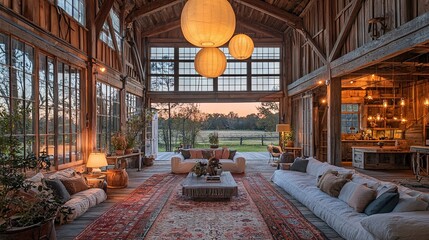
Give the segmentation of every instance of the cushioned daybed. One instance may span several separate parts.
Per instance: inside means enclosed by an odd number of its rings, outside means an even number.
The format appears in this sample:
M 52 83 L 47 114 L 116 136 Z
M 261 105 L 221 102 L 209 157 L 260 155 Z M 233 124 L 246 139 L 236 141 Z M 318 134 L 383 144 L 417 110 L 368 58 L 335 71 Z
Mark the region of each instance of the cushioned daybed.
M 299 171 L 283 170 L 276 170 L 272 177 L 272 181 L 306 206 L 316 215 L 323 220 L 343 237 L 347 239 L 363 240 L 380 239 L 390 240 L 395 239 L 429 239 L 429 194 L 416 191 L 388 182 L 384 182 L 368 176 L 358 173 L 353 170 L 333 166 L 327 163 L 323 163 L 313 158 L 309 158 L 308 164 L 303 168 L 293 168 Z M 342 186 L 336 189 L 339 196 L 335 197 L 329 195 L 333 192 L 326 193 L 320 190 L 326 186 L 321 185 L 320 177 L 332 176 L 331 171 L 336 171 L 340 177 L 336 178 L 337 183 Z M 386 201 L 385 197 L 396 195 L 396 199 L 393 197 Z
M 171 159 L 171 169 L 172 173 L 189 173 L 197 161 L 202 161 L 206 160 L 212 156 L 220 159 L 220 162 L 224 171 L 229 171 L 233 173 L 244 173 L 246 163 L 245 158 L 235 151 L 224 148 L 223 149 L 182 149 L 179 154 L 174 155 Z

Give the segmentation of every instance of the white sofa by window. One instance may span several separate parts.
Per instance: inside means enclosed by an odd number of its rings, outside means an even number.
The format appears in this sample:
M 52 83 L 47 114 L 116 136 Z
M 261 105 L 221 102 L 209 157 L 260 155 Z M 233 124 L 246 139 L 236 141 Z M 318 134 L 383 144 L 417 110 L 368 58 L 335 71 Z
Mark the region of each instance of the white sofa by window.
M 193 154 L 189 158 L 185 158 L 184 154 L 181 152 L 175 155 L 171 159 L 171 169 L 172 173 L 189 173 L 197 161 L 206 160 L 208 159 L 203 157 L 203 151 L 213 151 L 213 155 L 212 156 L 219 158 L 222 165 L 222 169 L 225 171 L 229 171 L 232 173 L 244 173 L 245 171 L 246 161 L 244 157 L 240 153 L 236 152 L 232 158 L 233 159 L 229 159 L 229 153 L 227 154 L 224 152 L 223 156 L 219 153 L 225 149 L 217 149 L 213 150 L 205 149 L 188 149 Z M 214 151 L 215 151 L 218 151 L 216 156 Z
M 345 202 L 337 198 L 330 196 L 322 191 L 316 186 L 317 182 L 317 177 L 321 175 L 329 169 L 344 173 L 352 171 L 353 173 L 352 181 L 361 184 L 365 184 L 377 190 L 384 186 L 392 185 L 392 183 L 380 181 L 374 178 L 358 173 L 353 170 L 338 167 L 310 158 L 307 166 L 306 173 L 302 172 L 286 170 L 276 170 L 272 177 L 272 181 L 279 186 L 311 210 L 317 216 L 323 220 L 344 238 L 352 240 L 391 239 L 427 239 L 429 235 L 429 210 L 427 206 L 429 205 L 429 194 L 416 191 L 410 189 L 402 186 L 398 186 L 398 190 L 400 197 L 398 205 L 406 201 L 403 199 L 416 198 L 426 202 L 426 209 L 422 211 L 393 212 L 380 214 L 368 215 L 357 212 Z

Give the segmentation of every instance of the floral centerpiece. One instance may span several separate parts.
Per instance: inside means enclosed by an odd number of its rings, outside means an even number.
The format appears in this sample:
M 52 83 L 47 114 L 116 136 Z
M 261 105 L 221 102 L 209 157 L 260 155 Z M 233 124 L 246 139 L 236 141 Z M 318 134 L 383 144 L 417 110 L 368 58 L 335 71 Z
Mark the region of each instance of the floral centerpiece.
M 202 177 L 200 176 L 206 175 L 207 167 L 207 163 L 205 162 L 199 161 L 198 160 L 194 166 L 191 171 L 195 173 L 197 176 L 198 177 Z
M 123 155 L 126 148 L 127 147 L 127 143 L 125 135 L 124 135 L 120 132 L 116 132 L 111 138 L 111 143 L 116 152 L 116 155 Z

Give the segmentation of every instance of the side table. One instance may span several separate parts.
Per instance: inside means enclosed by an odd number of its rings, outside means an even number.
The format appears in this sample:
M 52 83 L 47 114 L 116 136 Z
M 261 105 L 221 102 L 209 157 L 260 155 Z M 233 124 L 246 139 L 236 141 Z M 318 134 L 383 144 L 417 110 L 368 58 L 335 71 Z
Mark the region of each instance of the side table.
M 106 174 L 83 174 L 83 176 L 86 180 L 87 183 L 90 188 L 100 188 L 107 192 L 107 178 Z

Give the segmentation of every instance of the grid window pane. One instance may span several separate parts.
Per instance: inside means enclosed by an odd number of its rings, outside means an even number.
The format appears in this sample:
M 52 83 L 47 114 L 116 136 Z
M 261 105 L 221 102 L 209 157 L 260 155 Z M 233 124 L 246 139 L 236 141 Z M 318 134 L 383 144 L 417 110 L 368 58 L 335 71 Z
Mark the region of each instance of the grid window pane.
M 280 84 L 280 80 L 279 76 L 253 76 L 252 79 L 252 91 L 276 91 L 280 90 L 279 88 Z
M 213 91 L 213 79 L 209 78 L 210 79 L 199 76 L 195 76 L 197 77 L 179 77 L 179 91 Z
M 119 126 L 120 120 L 120 108 L 119 89 L 113 87 L 109 85 L 99 82 L 98 81 L 96 85 L 97 97 L 97 149 L 104 150 L 108 151 L 112 149 L 110 137 L 116 132 L 120 130 Z
M 341 117 L 341 129 L 342 133 L 356 133 L 356 129 L 359 129 L 359 105 L 357 104 L 342 104 L 341 107 L 342 112 Z
M 155 47 L 150 49 L 150 58 L 156 60 L 165 60 L 174 59 L 174 48 L 163 48 Z
M 81 24 L 85 26 L 85 0 L 57 0 L 56 2 L 58 7 L 62 8 L 67 14 L 71 16 Z
M 231 76 L 222 76 L 218 78 L 218 90 L 221 91 L 247 91 L 247 77 L 245 76 L 229 77 Z

